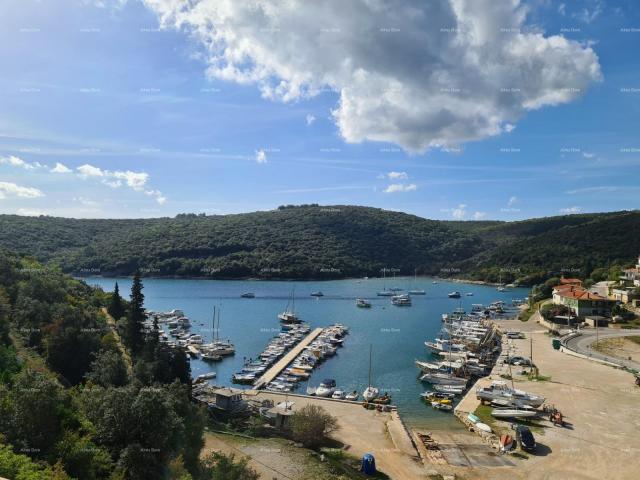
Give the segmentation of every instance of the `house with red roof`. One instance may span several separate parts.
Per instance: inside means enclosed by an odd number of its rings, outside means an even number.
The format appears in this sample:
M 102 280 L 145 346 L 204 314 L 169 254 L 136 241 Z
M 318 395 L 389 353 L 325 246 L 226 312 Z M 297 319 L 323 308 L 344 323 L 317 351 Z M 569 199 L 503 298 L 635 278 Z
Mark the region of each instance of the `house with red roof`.
M 561 284 L 553 288 L 553 304 L 563 305 L 571 309 L 573 315 L 582 318 L 589 316 L 600 316 L 607 317 L 611 315 L 611 310 L 615 302 L 598 294 L 585 289 L 581 285 L 569 284 Z

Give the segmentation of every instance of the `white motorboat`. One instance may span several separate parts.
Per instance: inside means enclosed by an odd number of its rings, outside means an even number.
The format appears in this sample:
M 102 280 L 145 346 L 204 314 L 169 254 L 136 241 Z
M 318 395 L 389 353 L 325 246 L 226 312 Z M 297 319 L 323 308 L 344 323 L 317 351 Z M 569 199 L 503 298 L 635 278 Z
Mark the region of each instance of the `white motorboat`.
M 537 411 L 531 409 L 505 408 L 494 408 L 491 413 L 492 416 L 498 418 L 530 418 L 534 417 L 538 415 Z
M 420 380 L 426 382 L 433 384 L 451 385 L 458 386 L 466 386 L 468 381 L 467 379 L 453 376 L 453 375 L 445 373 L 426 373 L 420 377 Z
M 248 292 L 241 294 L 241 298 L 255 298 L 255 294 L 252 292 Z
M 402 295 L 394 295 L 391 300 L 393 305 L 398 306 L 410 306 L 413 304 L 409 295 L 404 294 Z
M 307 395 L 313 396 L 317 394 L 316 393 L 317 388 L 315 387 L 307 387 L 306 391 Z
M 443 384 L 436 384 L 432 387 L 437 391 L 443 393 L 449 393 L 457 395 L 462 394 L 464 390 L 464 387 L 460 386 L 451 385 Z
M 331 397 L 336 389 L 336 384 L 335 380 L 331 379 L 326 379 L 316 388 L 316 396 L 321 397 Z
M 346 394 L 345 397 L 346 400 L 355 401 L 358 399 L 359 395 L 356 390 L 352 392 Z
M 448 296 L 450 298 L 460 298 L 461 296 L 460 292 L 456 291 L 449 293 Z
M 506 382 L 500 381 L 495 381 L 488 387 L 476 389 L 476 395 L 478 399 L 483 400 L 492 401 L 496 399 L 508 399 L 523 405 L 529 405 L 533 407 L 539 407 L 544 403 L 545 398 L 541 396 L 528 393 L 524 391 L 515 389 L 507 386 Z
M 331 396 L 332 399 L 345 399 L 345 392 L 341 390 L 337 389 L 338 390 L 335 390 Z
M 212 379 L 216 377 L 216 372 L 209 372 L 204 374 L 198 375 L 197 379 L 200 380 L 205 380 Z

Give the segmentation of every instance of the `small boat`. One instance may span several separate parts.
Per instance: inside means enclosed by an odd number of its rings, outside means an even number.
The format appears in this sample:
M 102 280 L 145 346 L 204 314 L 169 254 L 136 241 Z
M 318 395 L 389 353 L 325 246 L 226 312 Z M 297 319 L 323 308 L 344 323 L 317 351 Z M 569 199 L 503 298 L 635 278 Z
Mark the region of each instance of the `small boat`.
M 445 393 L 449 393 L 458 395 L 463 393 L 464 389 L 465 388 L 461 386 L 442 384 L 435 384 L 437 385 L 433 385 L 433 387 L 436 391 Z
M 469 413 L 467 416 L 467 417 L 471 422 L 475 424 L 479 422 L 480 422 L 480 418 L 474 414 L 473 413 Z
M 396 295 L 392 297 L 392 304 L 396 306 L 410 306 L 413 304 L 409 295 Z
M 354 389 L 354 391 L 345 395 L 345 399 L 348 400 L 353 401 L 357 401 L 359 394 Z
M 416 289 L 409 290 L 409 294 L 412 295 L 424 295 L 426 294 L 425 290 L 416 288 Z M 417 269 L 414 269 L 414 286 L 417 281 Z
M 394 296 L 395 294 L 396 293 L 390 290 L 383 290 L 377 292 L 377 296 Z
M 332 399 L 341 399 L 339 400 L 345 399 L 345 393 L 344 391 L 337 389 L 339 390 L 335 390 L 331 396 Z
M 251 292 L 241 293 L 241 298 L 255 298 L 255 294 Z
M 297 324 L 301 323 L 301 319 L 295 314 L 295 290 L 292 290 L 286 307 L 284 311 L 278 315 L 278 319 L 283 323 L 290 324 Z
M 209 352 L 203 352 L 201 356 L 201 359 L 205 361 L 215 362 L 223 360 L 221 355 Z
M 467 291 L 466 296 L 474 296 L 474 293 L 472 292 L 468 292 Z
M 372 348 L 370 345 L 370 353 L 369 372 L 368 379 L 369 377 L 368 386 L 363 393 L 363 399 L 367 402 L 371 402 L 379 396 L 379 389 L 371 385 Z
M 306 391 L 307 395 L 313 396 L 316 395 L 316 387 L 307 387 Z
M 460 292 L 456 291 L 449 293 L 448 296 L 450 298 L 460 298 L 461 296 Z
M 209 373 L 202 374 L 197 377 L 198 380 L 205 380 L 212 379 L 216 377 L 216 372 L 207 372 Z
M 492 416 L 498 418 L 531 418 L 537 416 L 538 412 L 535 410 L 530 409 L 506 408 L 494 408 L 491 413 Z
M 484 423 L 480 422 L 476 422 L 474 425 L 476 429 L 489 433 L 493 432 L 490 426 Z
M 438 284 L 438 282 L 436 281 L 432 281 L 432 284 Z
M 370 401 L 373 402 L 371 403 L 382 405 L 386 405 L 390 403 L 391 401 L 391 396 L 387 393 L 386 393 L 381 396 L 379 396 Z
M 336 389 L 336 383 L 334 379 L 325 379 L 318 387 L 316 390 L 316 396 L 321 397 L 328 397 L 332 396 Z
M 431 406 L 435 409 L 443 411 L 450 411 L 453 409 L 452 405 L 438 402 L 433 401 L 435 402 L 431 402 Z
M 368 301 L 367 300 L 358 298 L 357 300 L 356 298 L 356 306 L 360 308 L 371 308 L 371 303 Z
M 319 291 L 315 292 L 313 292 L 309 295 L 315 297 L 320 297 L 324 296 L 323 292 Z

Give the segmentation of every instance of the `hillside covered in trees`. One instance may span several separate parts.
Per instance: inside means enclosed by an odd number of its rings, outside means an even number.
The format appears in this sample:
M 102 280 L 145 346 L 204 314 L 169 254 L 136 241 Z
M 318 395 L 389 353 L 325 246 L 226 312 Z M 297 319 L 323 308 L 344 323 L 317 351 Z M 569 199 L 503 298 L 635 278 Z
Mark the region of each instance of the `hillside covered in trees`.
M 529 283 L 564 271 L 586 279 L 594 269 L 609 265 L 629 264 L 640 251 L 640 211 L 561 216 L 513 222 L 480 221 L 466 222 L 433 221 L 407 214 L 366 207 L 309 205 L 281 207 L 273 211 L 211 216 L 186 214 L 171 218 L 116 220 L 88 220 L 42 217 L 0 216 L 0 245 L 79 275 L 132 275 L 137 269 L 145 276 L 180 276 L 218 278 L 256 277 L 261 278 L 335 278 L 359 276 L 377 276 L 384 267 L 409 276 L 416 268 L 420 274 L 460 277 L 491 281 L 502 280 Z
M 191 371 L 183 351 L 158 341 L 157 330 L 146 333 L 142 327 L 144 296 L 139 278 L 135 279 L 130 301 L 126 301 L 34 262 L 0 250 L 0 477 L 19 480 L 139 480 L 155 479 L 206 480 L 225 478 L 234 461 L 219 455 L 200 459 L 207 413 L 191 401 Z M 106 314 L 117 312 L 117 319 Z

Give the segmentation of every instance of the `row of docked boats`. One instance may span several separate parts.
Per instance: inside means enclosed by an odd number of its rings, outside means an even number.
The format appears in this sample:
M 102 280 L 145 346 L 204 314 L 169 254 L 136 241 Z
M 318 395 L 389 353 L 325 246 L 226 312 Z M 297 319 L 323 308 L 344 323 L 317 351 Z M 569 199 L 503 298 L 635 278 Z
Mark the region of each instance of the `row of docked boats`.
M 348 333 L 348 327 L 340 324 L 336 324 L 331 326 L 324 328 L 320 334 L 308 345 L 301 351 L 291 363 L 284 368 L 280 375 L 267 384 L 265 388 L 270 391 L 285 392 L 290 392 L 294 390 L 298 387 L 299 382 L 305 381 L 309 379 L 313 370 L 325 360 L 335 355 L 338 348 L 343 346 L 344 338 Z M 334 380 L 333 386 L 321 391 L 321 396 L 329 396 L 334 394 L 336 391 Z
M 242 369 L 232 376 L 232 382 L 242 384 L 252 384 L 272 365 L 302 340 L 310 332 L 310 327 L 305 324 L 296 324 L 291 326 L 285 330 L 284 329 L 272 338 L 268 343 L 264 350 L 260 353 L 256 359 L 250 358 L 246 361 Z
M 425 346 L 433 358 L 425 360 L 415 360 L 415 364 L 420 370 L 420 380 L 430 385 L 430 390 L 420 396 L 434 408 L 443 411 L 452 411 L 454 398 L 464 393 L 470 381 L 474 378 L 485 376 L 489 373 L 497 350 L 493 348 L 490 341 L 493 337 L 492 328 L 486 324 L 482 317 L 474 315 L 468 315 L 460 308 L 449 314 L 443 315 L 442 335 L 432 341 L 425 341 Z
M 329 397 L 335 399 L 357 401 L 360 396 L 357 390 L 351 391 L 350 393 L 337 387 L 334 379 L 324 379 L 318 387 L 307 387 L 307 395 L 314 395 L 320 397 Z M 369 378 L 368 386 L 362 393 L 362 397 L 365 403 L 370 403 L 380 405 L 387 405 L 391 403 L 391 396 L 387 393 L 380 395 L 380 390 L 376 387 L 372 385 L 372 347 L 370 347 Z
M 513 383 L 510 387 L 505 381 L 493 381 L 489 386 L 476 388 L 476 397 L 483 403 L 488 403 L 494 407 L 491 412 L 491 415 L 496 418 L 531 418 L 539 416 L 544 412 L 538 409 L 545 403 L 545 397 L 514 388 Z

